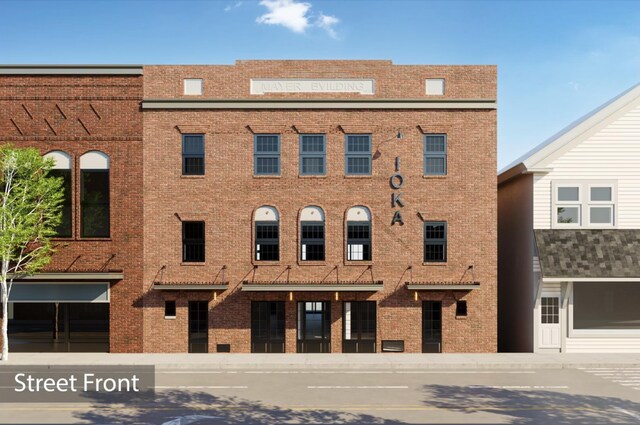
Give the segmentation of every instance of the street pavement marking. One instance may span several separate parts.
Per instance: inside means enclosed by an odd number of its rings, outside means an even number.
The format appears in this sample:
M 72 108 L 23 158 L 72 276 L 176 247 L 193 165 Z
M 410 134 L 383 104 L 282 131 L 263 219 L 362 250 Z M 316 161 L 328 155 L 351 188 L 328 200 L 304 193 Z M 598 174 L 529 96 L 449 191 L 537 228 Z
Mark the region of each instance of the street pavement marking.
M 640 414 L 637 414 L 622 408 L 614 406 L 614 409 L 622 413 L 632 417 L 638 420 L 640 420 Z
M 236 374 L 240 373 L 249 374 L 536 374 L 536 371 L 503 371 L 499 370 L 495 371 L 442 371 L 432 370 L 428 371 L 422 370 L 368 370 L 359 370 L 351 371 L 333 370 L 329 371 L 323 370 L 277 370 L 273 371 L 267 370 L 226 371 L 216 371 L 185 370 L 181 371 L 157 371 L 156 374 Z
M 307 386 L 308 389 L 408 389 L 408 386 L 383 386 L 378 386 Z
M 401 374 L 535 374 L 537 371 L 396 371 L 396 373 Z
M 358 405 L 347 404 L 343 405 L 279 405 L 278 408 L 296 411 L 334 410 L 345 411 L 437 411 L 456 410 L 473 412 L 480 410 L 502 411 L 506 412 L 515 411 L 561 411 L 570 412 L 574 411 L 583 412 L 588 411 L 601 414 L 611 410 L 617 411 L 638 419 L 638 415 L 630 411 L 613 406 L 610 410 L 599 406 L 581 405 L 560 405 L 556 406 L 550 405 L 539 406 L 535 405 L 519 405 L 497 406 L 493 405 L 457 406 L 447 407 L 443 406 L 405 405 L 383 406 L 379 405 Z M 92 411 L 135 411 L 139 410 L 150 411 L 169 411 L 180 410 L 173 406 L 148 405 L 131 407 L 125 407 L 120 405 L 96 407 L 92 405 L 79 407 L 61 406 L 50 406 L 37 407 L 39 411 L 77 411 L 81 410 Z M 188 404 L 189 410 L 198 411 L 255 411 L 254 407 L 203 404 Z M 10 405 L 6 407 L 0 405 L 0 411 L 31 411 L 35 408 L 29 406 L 22 406 Z
M 609 381 L 625 387 L 630 387 L 634 390 L 640 390 L 640 368 L 632 367 L 627 368 L 587 368 L 579 369 L 592 375 Z
M 246 389 L 249 387 L 247 386 L 156 386 L 153 388 L 160 389 Z
M 555 386 L 535 386 L 525 385 L 517 386 L 519 385 L 511 386 L 505 386 L 483 385 L 470 385 L 469 388 L 481 388 L 504 389 L 567 389 L 570 387 L 561 385 Z

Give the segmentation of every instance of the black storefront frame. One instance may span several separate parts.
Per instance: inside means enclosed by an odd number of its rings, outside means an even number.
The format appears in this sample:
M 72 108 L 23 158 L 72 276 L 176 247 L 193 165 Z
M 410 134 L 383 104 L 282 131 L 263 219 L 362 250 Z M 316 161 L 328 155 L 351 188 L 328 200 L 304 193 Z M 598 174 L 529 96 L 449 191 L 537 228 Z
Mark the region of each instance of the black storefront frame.
M 422 302 L 422 353 L 442 353 L 442 301 L 425 301 Z
M 342 349 L 343 353 L 376 353 L 377 328 L 377 305 L 375 301 L 344 301 L 342 319 L 343 324 Z M 346 321 L 347 303 L 350 303 L 351 313 L 351 338 L 346 340 Z M 366 322 L 373 323 L 373 338 L 363 338 L 363 334 L 366 327 Z
M 251 301 L 251 353 L 285 353 L 285 333 L 286 329 L 285 320 L 285 301 Z
M 331 303 L 328 301 L 299 301 L 297 305 L 297 322 L 298 326 L 297 345 L 297 353 L 331 353 Z M 317 313 L 307 310 L 307 303 L 317 304 L 318 303 L 322 305 L 320 314 L 321 318 L 320 333 L 322 337 L 311 339 L 307 334 L 307 313 Z
M 110 344 L 110 304 L 106 302 L 95 303 L 83 302 L 50 302 L 35 301 L 31 302 L 12 302 L 13 318 L 9 318 L 9 350 L 13 352 L 109 352 Z M 20 309 L 28 306 L 49 314 L 37 320 L 17 319 L 15 313 L 28 315 L 28 311 L 16 312 L 16 307 Z M 90 307 L 94 310 L 89 312 L 81 310 Z M 88 319 L 89 315 L 98 316 Z M 36 333 L 41 335 L 35 337 Z
M 208 353 L 208 301 L 189 301 L 188 306 L 188 353 Z

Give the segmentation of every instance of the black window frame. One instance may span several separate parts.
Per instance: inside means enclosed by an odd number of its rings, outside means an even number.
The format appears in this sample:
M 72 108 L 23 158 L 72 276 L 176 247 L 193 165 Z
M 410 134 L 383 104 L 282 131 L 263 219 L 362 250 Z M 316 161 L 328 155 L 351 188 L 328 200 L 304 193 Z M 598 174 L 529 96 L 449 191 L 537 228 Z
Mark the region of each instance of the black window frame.
M 423 150 L 423 172 L 425 176 L 447 176 L 447 153 L 448 139 L 447 134 L 443 133 L 430 133 L 424 135 Z M 443 150 L 427 150 L 428 143 L 428 139 L 431 137 L 443 137 Z M 444 170 L 441 172 L 437 172 L 428 170 L 427 163 L 429 159 L 443 159 L 443 166 Z
M 254 176 L 281 176 L 281 138 L 280 134 L 254 134 Z M 277 143 L 277 151 L 272 151 L 258 152 L 258 139 L 262 137 L 276 137 Z M 260 172 L 258 169 L 258 160 L 261 159 L 273 159 L 273 158 L 277 159 L 277 171 L 273 172 Z
M 344 165 L 345 175 L 356 176 L 372 176 L 372 138 L 371 134 L 345 134 L 345 163 Z M 367 152 L 361 151 L 351 151 L 350 149 L 349 142 L 352 137 L 368 137 L 368 148 L 369 148 Z M 368 159 L 368 172 L 354 172 L 349 170 L 349 159 Z
M 280 230 L 279 221 L 255 221 L 254 230 L 255 228 L 254 259 L 257 262 L 280 261 L 280 237 L 279 239 Z M 269 238 L 259 237 L 260 233 L 259 227 L 264 226 L 276 226 L 276 238 Z M 263 245 L 271 246 L 275 245 L 278 248 L 274 251 L 267 252 L 266 255 L 271 255 L 275 251 L 275 258 L 271 257 L 266 259 L 260 257 L 265 255 L 265 251 L 261 249 Z
M 347 221 L 347 261 L 353 261 L 357 262 L 364 261 L 372 261 L 372 227 L 370 221 Z M 350 231 L 352 226 L 362 226 L 368 228 L 368 238 L 356 238 L 350 237 Z M 363 257 L 361 260 L 357 259 L 352 259 L 350 249 L 349 250 L 350 245 L 363 245 Z M 368 246 L 368 250 L 364 248 Z
M 55 230 L 57 234 L 53 237 L 60 238 L 71 238 L 73 235 L 73 218 L 72 214 L 73 196 L 73 176 L 70 168 L 54 168 L 49 171 L 49 177 L 59 178 L 63 178 L 62 190 L 63 188 L 63 200 L 61 204 L 61 221 Z
M 164 305 L 164 314 L 165 318 L 175 318 L 176 316 L 177 309 L 176 308 L 176 301 L 174 300 L 165 300 Z
M 326 261 L 326 229 L 324 221 L 300 221 L 300 261 L 308 262 L 309 261 Z M 304 250 L 307 258 L 308 256 L 308 250 L 303 248 L 306 246 L 321 246 L 321 258 L 312 258 L 314 259 L 303 258 L 303 252 Z M 315 238 L 311 237 L 307 234 L 305 238 L 305 226 L 316 226 L 322 228 L 322 238 L 317 237 Z
M 199 221 L 196 220 L 192 221 L 182 221 L 182 263 L 204 263 L 206 260 L 206 225 L 204 221 Z M 197 224 L 201 224 L 202 228 L 201 232 L 203 237 L 197 237 L 187 236 L 187 226 Z M 189 248 L 193 248 L 191 250 L 192 254 L 189 253 Z
M 448 226 L 446 221 L 428 221 L 423 223 L 423 262 L 428 263 L 442 263 L 447 262 L 447 252 Z M 443 253 L 442 258 L 438 259 L 427 258 L 427 245 L 438 246 L 442 246 Z M 443 238 L 427 238 L 427 227 L 430 226 L 440 226 L 440 225 L 444 226 Z
M 327 174 L 326 153 L 326 134 L 301 134 L 299 137 L 299 172 L 301 176 L 314 176 L 312 175 L 324 176 Z M 304 143 L 307 137 L 322 137 L 322 151 L 313 150 L 309 151 L 304 149 Z M 322 172 L 314 172 L 304 171 L 304 159 L 322 159 Z
M 81 183 L 80 194 L 80 216 L 81 238 L 110 238 L 110 210 L 110 169 L 81 169 L 80 172 Z M 106 198 L 99 201 L 89 201 L 85 199 L 86 193 L 86 182 L 85 178 L 91 174 L 106 174 L 107 187 L 106 194 L 107 194 Z M 106 211 L 104 211 L 106 219 L 106 233 L 101 233 L 87 234 L 87 219 L 85 216 L 86 210 L 92 207 L 100 206 L 101 205 L 106 205 Z M 88 215 L 95 217 L 94 213 Z
M 205 175 L 205 135 L 201 133 L 190 133 L 188 134 L 182 134 L 182 175 L 187 176 Z M 200 138 L 202 146 L 201 152 L 187 152 L 187 138 Z M 201 165 L 188 165 L 186 161 L 190 159 L 201 159 Z M 195 167 L 192 171 L 190 167 Z
M 468 304 L 466 300 L 457 300 L 456 303 L 456 317 L 467 317 L 468 315 Z

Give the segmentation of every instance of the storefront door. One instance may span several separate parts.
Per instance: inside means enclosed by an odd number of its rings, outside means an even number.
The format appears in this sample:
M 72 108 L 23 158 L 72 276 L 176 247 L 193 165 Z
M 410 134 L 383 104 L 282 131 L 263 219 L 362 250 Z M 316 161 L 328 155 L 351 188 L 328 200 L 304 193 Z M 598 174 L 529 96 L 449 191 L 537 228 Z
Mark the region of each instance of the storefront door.
M 256 353 L 284 353 L 285 349 L 285 310 L 284 302 L 280 301 L 253 301 L 251 305 L 251 352 Z
M 422 308 L 422 333 L 423 337 L 422 350 L 423 353 L 440 353 L 442 350 L 442 303 L 439 301 L 423 301 Z
M 190 301 L 188 305 L 189 325 L 189 353 L 208 353 L 208 301 Z
M 543 348 L 560 349 L 561 345 L 561 332 L 559 316 L 560 297 L 556 295 L 546 294 L 543 293 L 540 304 L 539 327 L 539 348 Z
M 323 302 L 298 302 L 297 351 L 300 353 L 327 353 L 331 351 L 330 344 L 331 335 L 330 316 L 330 303 L 325 301 Z
M 376 301 L 356 301 L 354 302 L 343 302 L 343 353 L 376 353 Z

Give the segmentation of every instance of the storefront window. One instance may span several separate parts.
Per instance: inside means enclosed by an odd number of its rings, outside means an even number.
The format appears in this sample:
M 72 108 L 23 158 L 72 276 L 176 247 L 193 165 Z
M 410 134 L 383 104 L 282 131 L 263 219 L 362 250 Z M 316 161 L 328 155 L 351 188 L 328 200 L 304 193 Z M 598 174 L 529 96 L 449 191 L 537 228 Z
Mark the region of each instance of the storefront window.
M 573 288 L 573 329 L 578 330 L 640 330 L 640 309 L 637 304 L 640 299 L 640 282 L 576 282 Z

